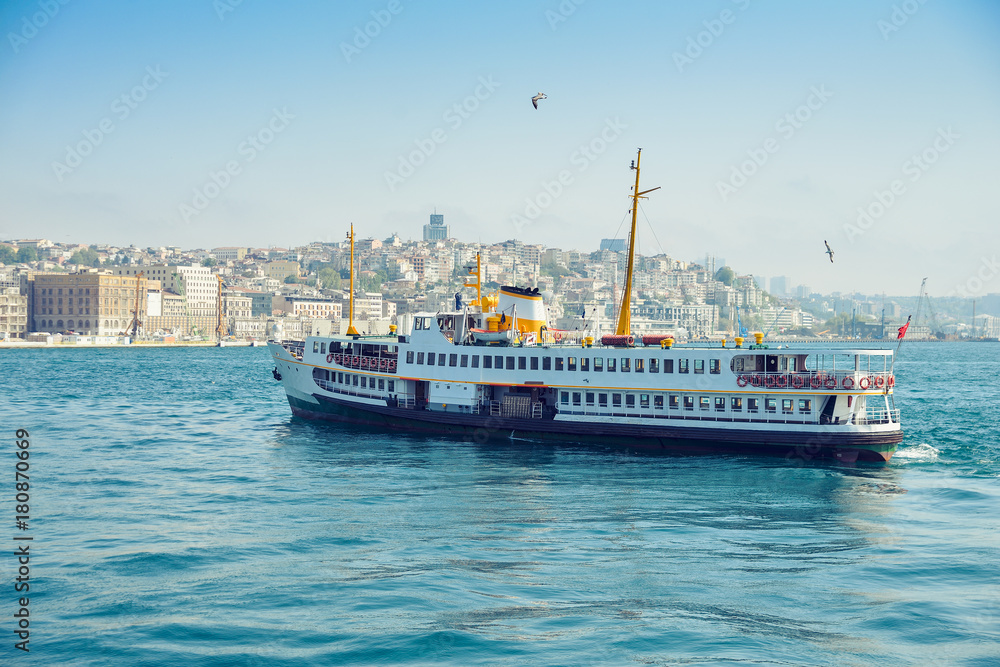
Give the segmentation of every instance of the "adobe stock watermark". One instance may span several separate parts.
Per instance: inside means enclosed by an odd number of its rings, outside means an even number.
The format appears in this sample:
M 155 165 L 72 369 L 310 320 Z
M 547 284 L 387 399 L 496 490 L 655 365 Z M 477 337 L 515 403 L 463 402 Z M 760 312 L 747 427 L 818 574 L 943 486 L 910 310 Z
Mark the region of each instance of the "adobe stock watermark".
M 964 284 L 958 285 L 957 284 L 949 296 L 956 296 L 964 298 L 970 298 L 984 295 L 984 288 L 992 282 L 1000 273 L 1000 262 L 998 262 L 996 254 L 991 257 L 982 256 L 980 265 L 973 275 L 966 280 Z
M 384 177 L 389 190 L 393 192 L 435 153 L 439 145 L 447 141 L 448 133 L 444 128 L 438 127 L 431 131 L 427 137 L 414 139 L 415 149 L 398 156 L 398 165 L 395 171 L 384 171 Z M 442 119 L 451 131 L 457 131 L 473 113 L 478 110 L 482 102 L 487 101 L 501 84 L 493 79 L 492 75 L 478 77 L 478 84 L 472 93 L 460 101 L 455 103 L 442 114 Z
M 400 0 L 390 0 L 387 4 L 385 9 L 371 11 L 372 20 L 367 22 L 363 26 L 355 26 L 352 43 L 341 41 L 339 48 L 347 63 L 351 62 L 354 57 L 359 55 L 371 44 L 372 40 L 378 37 L 385 28 L 389 26 L 395 16 L 399 15 L 404 9 Z
M 872 201 L 866 206 L 858 207 L 855 223 L 846 223 L 843 228 L 848 240 L 852 243 L 874 225 L 907 191 L 907 183 L 902 179 L 894 179 L 886 190 L 874 190 Z M 907 177 L 910 183 L 915 183 L 954 145 L 961 135 L 956 134 L 949 125 L 948 129 L 938 128 L 937 135 L 930 145 L 919 153 L 914 154 L 904 161 L 901 167 L 903 175 Z
M 767 163 L 771 156 L 777 153 L 781 147 L 780 141 L 774 137 L 768 137 L 759 146 L 746 151 L 748 158 L 738 165 L 732 165 L 728 181 L 716 181 L 716 187 L 722 201 L 727 202 L 730 196 L 736 193 Z M 812 86 L 804 103 L 791 112 L 787 113 L 775 122 L 774 129 L 785 141 L 790 140 L 833 96 L 833 93 L 827 90 L 824 83 L 817 86 Z
M 274 109 L 271 117 L 256 133 L 249 135 L 237 147 L 236 152 L 243 160 L 234 159 L 227 161 L 220 171 L 210 171 L 207 180 L 202 186 L 194 188 L 191 201 L 180 204 L 178 212 L 185 223 L 189 223 L 192 217 L 198 216 L 202 212 L 231 185 L 234 177 L 242 173 L 244 166 L 254 161 L 289 125 L 295 117 L 284 108 L 280 110 Z
M 224 21 L 226 14 L 233 12 L 236 8 L 242 4 L 243 0 L 213 0 L 213 7 L 220 21 Z
M 83 139 L 75 144 L 66 146 L 66 152 L 63 162 L 55 161 L 51 165 L 59 183 L 81 165 L 86 157 L 90 156 L 116 128 L 115 121 L 111 116 L 106 116 L 98 122 L 95 128 L 82 130 Z M 159 65 L 146 67 L 146 73 L 141 82 L 125 93 L 114 99 L 110 105 L 110 111 L 119 123 L 126 120 L 138 107 L 163 81 L 170 74 L 161 70 Z
M 559 24 L 566 22 L 586 0 L 561 0 L 555 10 L 550 9 L 545 11 L 545 17 L 551 30 L 554 31 L 558 28 Z
M 918 12 L 921 6 L 925 4 L 928 0 L 905 0 L 901 3 L 893 6 L 888 19 L 881 19 L 877 21 L 876 25 L 882 35 L 884 41 L 888 41 L 890 35 L 898 31 L 907 23 L 910 18 Z
M 40 0 L 38 3 L 39 11 L 22 16 L 19 32 L 8 32 L 8 40 L 15 54 L 34 37 L 59 13 L 60 7 L 68 4 L 69 0 Z
M 727 26 L 732 25 L 736 21 L 738 14 L 730 9 L 723 9 L 716 18 L 703 21 L 704 30 L 700 31 L 694 36 L 688 36 L 686 46 L 682 52 L 675 50 L 672 56 L 679 73 L 683 73 L 685 67 L 692 64 L 705 53 L 725 31 Z M 744 11 L 751 5 L 751 0 L 730 0 L 737 6 L 740 11 Z
M 562 195 L 566 188 L 575 182 L 574 171 L 567 169 L 561 169 L 553 180 L 541 182 L 539 191 L 533 196 L 525 198 L 525 206 L 522 212 L 511 215 L 511 222 L 519 234 L 525 226 L 531 224 Z M 604 126 L 591 140 L 579 146 L 570 156 L 568 161 L 575 168 L 575 174 L 582 174 L 620 137 L 628 126 L 617 117 L 606 119 Z

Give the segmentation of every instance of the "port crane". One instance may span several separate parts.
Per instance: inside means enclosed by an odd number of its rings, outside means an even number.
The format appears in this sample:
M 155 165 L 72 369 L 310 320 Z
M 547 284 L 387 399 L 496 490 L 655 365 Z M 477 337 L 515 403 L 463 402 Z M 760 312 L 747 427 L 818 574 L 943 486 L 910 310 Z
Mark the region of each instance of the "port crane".
M 217 309 L 216 307 L 217 324 L 215 329 L 217 341 L 221 342 L 228 331 L 224 320 L 223 297 L 223 291 L 224 287 L 228 287 L 224 282 L 220 274 L 215 274 L 218 282 L 217 295 Z
M 917 310 L 914 320 L 914 328 L 920 325 L 920 319 L 923 302 L 926 300 L 928 310 L 930 313 L 930 326 L 928 326 L 931 335 L 938 338 L 944 338 L 943 333 L 938 319 L 931 302 L 929 295 L 925 289 L 927 278 L 925 277 L 922 281 L 918 295 Z
M 141 271 L 136 274 L 136 286 L 135 293 L 136 293 L 132 320 L 126 330 L 126 334 L 132 337 L 137 336 L 142 325 L 142 308 L 143 298 L 146 294 L 145 285 L 144 272 Z

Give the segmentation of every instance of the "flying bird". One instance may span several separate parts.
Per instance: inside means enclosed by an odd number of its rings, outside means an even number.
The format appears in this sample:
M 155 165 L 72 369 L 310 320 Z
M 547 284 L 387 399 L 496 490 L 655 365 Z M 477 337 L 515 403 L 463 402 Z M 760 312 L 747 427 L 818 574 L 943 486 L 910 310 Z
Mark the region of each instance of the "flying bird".
M 543 93 L 540 92 L 532 98 L 532 103 L 535 109 L 539 108 L 538 107 L 538 101 L 542 99 L 547 99 L 547 96 Z
M 828 254 L 831 262 L 832 264 L 834 260 L 833 257 L 834 253 L 825 239 L 824 243 L 826 247 L 826 254 Z

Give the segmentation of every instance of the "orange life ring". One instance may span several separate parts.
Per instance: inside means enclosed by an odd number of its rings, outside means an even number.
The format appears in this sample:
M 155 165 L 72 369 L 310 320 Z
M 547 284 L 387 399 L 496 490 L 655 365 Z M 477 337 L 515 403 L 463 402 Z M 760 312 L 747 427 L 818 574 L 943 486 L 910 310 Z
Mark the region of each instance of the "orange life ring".
M 819 388 L 822 386 L 823 382 L 818 375 L 813 375 L 810 381 L 811 386 L 814 388 Z
M 825 383 L 825 387 L 828 389 L 835 389 L 837 385 L 836 378 L 831 376 L 826 378 Z
M 737 378 L 737 385 L 742 388 L 746 386 L 747 384 L 747 380 L 746 376 L 741 374 Z
M 751 385 L 755 387 L 760 387 L 762 384 L 760 376 L 756 374 L 750 376 L 750 381 Z
M 874 383 L 875 389 L 882 389 L 885 383 L 885 378 L 880 375 L 875 377 Z
M 870 387 L 871 383 L 871 379 L 867 376 L 863 376 L 859 381 L 859 388 L 862 390 L 866 390 Z
M 775 380 L 774 376 L 770 375 L 765 375 L 764 380 L 764 386 L 772 389 L 775 385 Z
M 804 379 L 798 375 L 793 375 L 791 378 L 791 386 L 794 388 L 802 388 L 804 383 Z
M 356 367 L 360 366 L 360 359 L 362 359 L 358 356 L 352 356 L 351 359 L 351 366 Z
M 842 381 L 842 385 L 844 389 L 849 390 L 854 388 L 855 382 L 853 376 L 845 376 Z
M 334 359 L 334 355 L 335 354 L 331 353 L 327 355 L 326 359 L 327 363 L 332 363 Z
M 887 386 L 891 388 L 892 387 L 894 387 L 895 382 L 894 375 L 890 375 L 888 378 L 887 382 Z
M 784 375 L 780 375 L 775 378 L 775 386 L 781 388 L 788 386 L 788 377 Z
M 396 361 L 394 360 L 389 360 L 388 367 L 389 372 L 394 372 L 396 369 Z

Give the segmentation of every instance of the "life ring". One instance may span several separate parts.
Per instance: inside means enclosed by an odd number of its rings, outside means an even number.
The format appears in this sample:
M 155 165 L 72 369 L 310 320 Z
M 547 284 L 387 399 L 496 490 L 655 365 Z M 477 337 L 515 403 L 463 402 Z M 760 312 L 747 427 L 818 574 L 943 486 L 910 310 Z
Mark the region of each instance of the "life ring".
M 813 388 L 820 388 L 824 382 L 817 375 L 811 377 L 810 383 Z
M 326 359 L 327 363 L 332 363 L 334 359 L 334 355 L 335 354 L 331 353 L 327 355 Z
M 875 377 L 874 383 L 875 389 L 882 389 L 885 383 L 885 378 L 880 375 Z
M 358 356 L 352 356 L 351 359 L 351 366 L 356 367 L 360 366 L 360 359 L 362 359 Z
M 870 387 L 871 383 L 871 379 L 867 376 L 862 376 L 859 381 L 859 388 L 862 390 L 866 390 Z
M 739 375 L 737 378 L 737 385 L 742 388 L 746 386 L 747 384 L 747 379 L 745 375 Z
M 776 386 L 776 380 L 774 376 L 770 375 L 766 375 L 764 382 L 765 387 L 772 388 Z
M 634 335 L 629 334 L 626 338 L 626 344 L 630 347 L 634 347 L 635 345 L 635 339 Z
M 396 361 L 394 360 L 389 360 L 388 366 L 388 370 L 391 372 L 395 372 L 396 368 Z
M 825 387 L 828 389 L 835 389 L 837 385 L 836 378 L 831 376 L 826 378 L 825 383 Z
M 890 375 L 888 378 L 887 383 L 887 387 L 891 388 L 894 387 L 895 382 L 894 375 Z
M 558 330 L 554 332 L 553 337 L 554 341 L 558 343 L 562 340 L 563 336 L 562 332 Z
M 775 377 L 775 386 L 781 388 L 786 387 L 788 383 L 788 378 L 784 375 L 780 375 Z
M 854 378 L 851 376 L 845 376 L 842 381 L 842 385 L 844 389 L 849 390 L 853 389 L 855 384 Z
M 791 386 L 794 388 L 802 388 L 804 383 L 804 378 L 798 375 L 793 375 L 791 378 Z
M 761 379 L 759 375 L 755 374 L 751 376 L 750 381 L 751 385 L 755 387 L 760 387 L 762 383 L 761 384 Z

